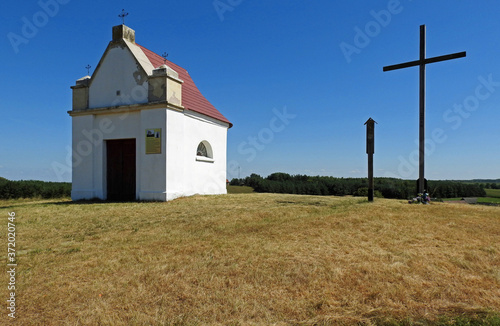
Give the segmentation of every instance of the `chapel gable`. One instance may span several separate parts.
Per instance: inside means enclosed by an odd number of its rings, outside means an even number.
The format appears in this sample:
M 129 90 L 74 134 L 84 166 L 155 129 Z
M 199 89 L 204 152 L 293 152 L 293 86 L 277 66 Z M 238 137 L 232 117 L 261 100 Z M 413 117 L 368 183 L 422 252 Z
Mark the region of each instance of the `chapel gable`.
M 73 110 L 80 110 L 124 106 L 149 103 L 167 102 L 182 109 L 182 81 L 176 71 L 169 67 L 165 63 L 155 69 L 149 59 L 145 54 L 140 46 L 135 43 L 135 31 L 125 25 L 113 26 L 112 38 L 92 76 L 86 76 L 79 80 L 73 88 Z

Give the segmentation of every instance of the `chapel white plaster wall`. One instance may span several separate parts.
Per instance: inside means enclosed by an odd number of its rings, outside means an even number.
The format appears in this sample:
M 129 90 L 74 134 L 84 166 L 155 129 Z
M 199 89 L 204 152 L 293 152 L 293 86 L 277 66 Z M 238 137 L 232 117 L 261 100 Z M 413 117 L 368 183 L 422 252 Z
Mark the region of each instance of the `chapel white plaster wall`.
M 140 65 L 137 62 L 126 45 L 115 45 L 114 47 L 110 47 L 101 61 L 97 70 L 93 75 L 89 90 L 89 108 L 97 108 L 124 105 L 147 103 L 148 99 L 148 88 L 147 77 Z M 118 90 L 121 95 L 116 95 Z

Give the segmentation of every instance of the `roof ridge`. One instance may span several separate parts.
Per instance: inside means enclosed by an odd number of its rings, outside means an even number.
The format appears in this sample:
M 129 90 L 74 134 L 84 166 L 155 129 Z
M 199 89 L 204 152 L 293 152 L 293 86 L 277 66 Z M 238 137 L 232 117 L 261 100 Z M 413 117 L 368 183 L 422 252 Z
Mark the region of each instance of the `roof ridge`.
M 155 69 L 162 65 L 164 61 L 183 70 L 187 72 L 187 70 L 180 66 L 152 51 L 143 46 L 136 43 L 136 45 L 140 47 L 148 58 Z M 161 61 L 161 64 L 157 65 L 152 62 L 151 61 L 152 57 L 153 59 L 157 59 L 153 61 L 159 60 L 157 61 Z
M 186 69 L 166 59 L 154 52 L 136 43 L 137 46 L 139 46 L 155 69 L 164 64 L 165 64 L 174 70 L 179 74 L 179 78 L 184 82 L 182 92 L 182 105 L 188 110 L 196 112 L 229 124 L 229 128 L 232 128 L 232 123 L 223 115 L 202 95 Z

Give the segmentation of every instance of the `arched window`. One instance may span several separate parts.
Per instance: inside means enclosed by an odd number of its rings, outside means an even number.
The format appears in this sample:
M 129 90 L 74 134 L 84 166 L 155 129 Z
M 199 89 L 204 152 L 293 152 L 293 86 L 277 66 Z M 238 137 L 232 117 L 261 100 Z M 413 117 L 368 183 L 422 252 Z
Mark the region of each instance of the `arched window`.
M 204 141 L 200 142 L 197 148 L 196 153 L 197 160 L 202 161 L 213 161 L 213 155 L 211 146 L 207 141 Z
M 206 147 L 204 143 L 202 142 L 198 145 L 197 152 L 197 156 L 209 157 L 208 156 L 208 155 Z

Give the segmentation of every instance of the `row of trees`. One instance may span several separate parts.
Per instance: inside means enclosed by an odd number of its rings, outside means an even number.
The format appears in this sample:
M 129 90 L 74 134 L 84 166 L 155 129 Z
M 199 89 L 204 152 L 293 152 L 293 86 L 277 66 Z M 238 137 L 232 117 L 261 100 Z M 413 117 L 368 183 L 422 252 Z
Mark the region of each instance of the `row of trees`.
M 319 195 L 328 195 L 343 196 L 348 195 L 367 196 L 367 178 L 342 178 L 300 175 L 290 175 L 286 173 L 274 173 L 265 178 L 255 174 L 242 179 L 233 179 L 230 185 L 246 185 L 252 187 L 256 192 Z M 69 197 L 71 193 L 71 183 L 32 181 L 10 181 L 0 177 L 0 199 L 11 199 L 39 197 L 44 198 L 56 198 Z M 434 198 L 479 197 L 487 196 L 484 189 L 486 184 L 449 181 L 428 181 L 430 196 Z M 416 196 L 416 181 L 387 178 L 375 178 L 375 196 L 388 198 L 403 199 L 408 199 Z M 490 183 L 487 188 L 498 189 L 500 184 Z
M 52 198 L 56 198 L 69 197 L 71 194 L 71 183 L 54 182 L 32 181 L 33 180 L 25 181 L 10 181 L 0 177 L 0 199 L 36 198 L 36 197 L 45 199 Z
M 337 196 L 352 195 L 365 196 L 367 193 L 367 178 L 342 178 L 299 175 L 291 175 L 284 173 L 274 173 L 265 178 L 255 174 L 242 179 L 232 179 L 231 185 L 245 185 L 254 188 L 256 192 L 277 193 L 303 194 L 312 195 L 333 195 Z M 437 198 L 472 197 L 479 197 L 487 195 L 484 190 L 479 184 L 468 184 L 459 182 L 447 181 L 428 181 L 429 190 L 430 197 Z M 387 198 L 402 199 L 408 199 L 416 196 L 416 181 L 396 179 L 394 178 L 375 178 L 375 195 Z
M 500 179 L 474 179 L 472 180 L 458 180 L 456 181 L 467 183 L 476 183 L 480 185 L 480 187 L 484 188 L 485 189 L 500 189 Z
M 479 185 L 486 189 L 500 189 L 500 183 L 486 183 L 485 184 L 481 184 Z

